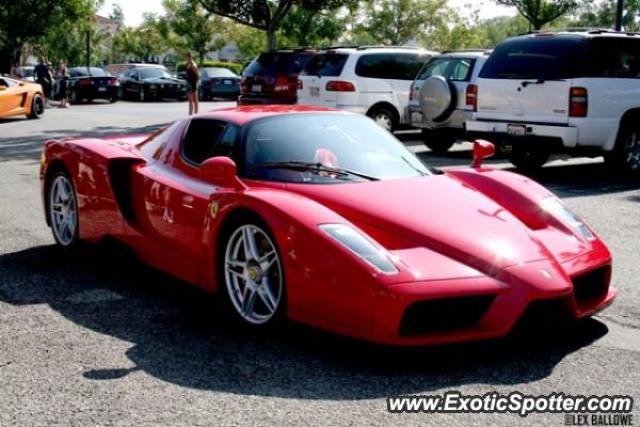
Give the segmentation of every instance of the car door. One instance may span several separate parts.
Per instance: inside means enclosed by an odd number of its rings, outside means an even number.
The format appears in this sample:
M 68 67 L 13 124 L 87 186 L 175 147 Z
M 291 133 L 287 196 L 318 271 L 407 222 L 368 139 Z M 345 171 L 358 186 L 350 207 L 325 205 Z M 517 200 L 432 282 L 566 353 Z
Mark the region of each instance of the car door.
M 0 78 L 0 114 L 6 114 L 14 112 L 23 107 L 26 100 L 27 92 L 26 87 L 11 79 Z
M 137 187 L 142 193 L 141 203 L 137 203 L 137 213 L 142 216 L 146 234 L 183 262 L 180 271 L 172 272 L 185 280 L 197 282 L 197 272 L 206 255 L 205 222 L 209 213 L 208 207 L 211 195 L 218 189 L 198 178 L 199 165 L 205 160 L 213 156 L 229 153 L 234 150 L 237 132 L 233 126 L 221 121 L 203 118 L 198 118 L 190 121 L 179 135 L 175 135 L 176 143 L 159 161 L 148 164 L 137 171 L 140 176 Z

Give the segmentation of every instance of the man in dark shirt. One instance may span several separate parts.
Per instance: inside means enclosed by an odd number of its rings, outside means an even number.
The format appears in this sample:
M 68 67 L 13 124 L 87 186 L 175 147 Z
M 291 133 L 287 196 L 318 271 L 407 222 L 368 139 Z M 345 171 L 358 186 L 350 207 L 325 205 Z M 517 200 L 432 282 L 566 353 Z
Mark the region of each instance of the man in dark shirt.
M 42 55 L 39 58 L 39 62 L 34 69 L 34 80 L 42 86 L 42 87 L 45 100 L 45 104 L 48 108 L 49 104 L 48 98 L 50 97 L 52 81 L 49 69 Z

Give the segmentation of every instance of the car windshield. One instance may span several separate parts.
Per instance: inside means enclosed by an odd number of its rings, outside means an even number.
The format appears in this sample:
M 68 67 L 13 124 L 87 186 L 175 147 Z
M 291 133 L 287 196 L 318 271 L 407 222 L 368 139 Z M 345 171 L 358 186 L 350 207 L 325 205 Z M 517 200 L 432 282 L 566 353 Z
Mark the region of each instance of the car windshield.
M 431 175 L 431 171 L 400 142 L 392 135 L 364 116 L 336 113 L 305 113 L 272 117 L 260 120 L 250 125 L 244 135 L 244 167 L 243 176 L 253 179 L 288 182 L 327 184 L 373 180 L 395 179 Z
M 249 75 L 264 75 L 287 74 L 296 74 L 301 71 L 311 58 L 311 54 L 307 53 L 277 52 L 261 53 L 243 72 Z
M 20 75 L 23 77 L 33 77 L 34 73 L 34 69 L 32 68 L 21 68 L 19 71 Z
M 110 74 L 100 68 L 94 67 L 78 67 L 70 69 L 70 75 L 73 77 L 86 76 L 103 77 L 110 76 Z
M 159 68 L 143 68 L 139 70 L 140 72 L 140 76 L 142 79 L 153 78 L 172 78 L 171 74 L 169 74 L 166 70 Z
M 224 68 L 204 68 L 202 73 L 209 77 L 237 77 L 237 75 L 232 71 L 228 69 Z

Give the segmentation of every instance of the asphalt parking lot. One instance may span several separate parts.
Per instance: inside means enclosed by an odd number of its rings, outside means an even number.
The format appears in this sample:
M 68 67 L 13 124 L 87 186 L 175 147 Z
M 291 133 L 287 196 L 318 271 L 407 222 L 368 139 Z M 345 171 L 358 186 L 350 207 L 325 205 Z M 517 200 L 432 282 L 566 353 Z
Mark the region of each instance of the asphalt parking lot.
M 0 425 L 343 425 L 564 425 L 564 415 L 469 415 L 388 414 L 384 397 L 405 394 L 438 394 L 452 389 L 479 396 L 488 392 L 539 394 L 559 393 L 589 395 L 630 395 L 635 398 L 634 423 L 640 423 L 640 215 L 640 182 L 611 176 L 599 160 L 555 161 L 531 177 L 549 187 L 599 232 L 615 256 L 613 282 L 621 292 L 615 304 L 595 318 L 570 327 L 527 330 L 498 341 L 431 349 L 388 349 L 358 342 L 296 325 L 263 337 L 230 327 L 218 313 L 216 299 L 147 267 L 129 255 L 104 247 L 88 248 L 79 253 L 63 254 L 55 248 L 40 205 L 38 170 L 42 142 L 50 138 L 86 134 L 95 136 L 152 130 L 187 114 L 187 103 L 120 103 L 73 106 L 69 110 L 49 109 L 42 120 L 13 119 L 0 121 Z M 435 156 L 426 150 L 415 133 L 402 133 L 399 138 L 420 156 L 437 167 L 465 166 L 470 162 L 469 145 L 460 146 L 446 156 Z M 203 103 L 201 110 L 233 105 L 229 103 Z M 510 166 L 501 158 L 488 162 L 498 167 Z

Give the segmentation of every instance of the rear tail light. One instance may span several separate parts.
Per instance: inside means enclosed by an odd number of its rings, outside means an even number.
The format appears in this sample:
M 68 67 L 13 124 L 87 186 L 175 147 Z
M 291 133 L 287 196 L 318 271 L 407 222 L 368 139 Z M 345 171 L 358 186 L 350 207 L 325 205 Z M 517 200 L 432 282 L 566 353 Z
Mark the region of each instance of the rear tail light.
M 241 78 L 240 82 L 240 86 L 241 92 L 246 93 L 248 92 L 248 83 L 246 78 Z
M 472 107 L 473 111 L 477 113 L 478 93 L 478 89 L 477 85 L 473 84 L 471 84 L 467 86 L 466 93 L 466 106 L 468 106 Z
M 299 84 L 297 76 L 278 76 L 275 82 L 274 91 L 288 91 L 295 92 Z
M 588 93 L 586 88 L 578 87 L 573 87 L 570 89 L 569 112 L 569 117 L 587 117 L 588 111 Z
M 92 85 L 92 83 L 91 79 L 80 79 L 79 81 L 79 85 L 82 86 L 88 86 Z
M 115 78 L 111 78 L 110 80 L 109 78 L 108 84 L 111 85 L 119 85 L 119 81 Z
M 298 90 L 302 90 L 303 88 L 303 84 L 302 80 L 298 79 L 297 82 L 297 88 Z
M 414 98 L 414 88 L 415 82 L 413 82 L 410 87 L 409 95 L 409 99 L 411 102 Z
M 354 84 L 350 82 L 342 81 L 329 81 L 326 85 L 326 90 L 328 91 L 345 92 L 355 92 L 356 90 Z

